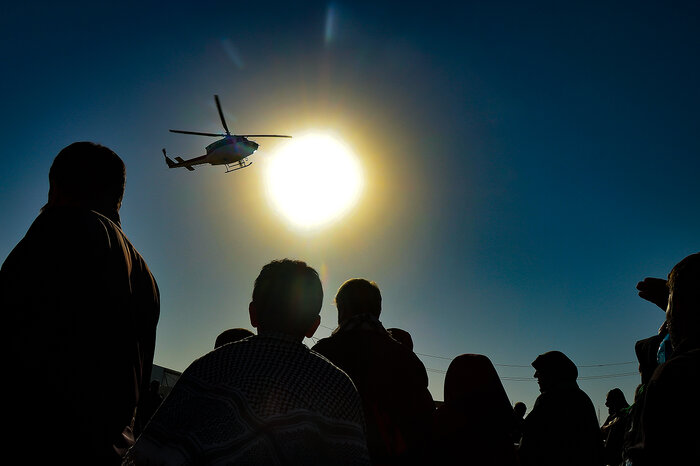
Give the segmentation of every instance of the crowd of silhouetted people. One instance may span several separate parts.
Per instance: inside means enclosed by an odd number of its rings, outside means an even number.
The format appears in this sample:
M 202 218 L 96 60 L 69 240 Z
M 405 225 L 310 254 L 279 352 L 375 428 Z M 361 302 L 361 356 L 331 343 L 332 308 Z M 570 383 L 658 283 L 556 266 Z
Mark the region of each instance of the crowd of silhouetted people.
M 578 366 L 556 349 L 537 356 L 532 363 L 541 392 L 529 413 L 522 401 L 512 405 L 491 360 L 483 354 L 462 354 L 451 360 L 444 381 L 444 402 L 436 403 L 429 392 L 426 368 L 413 351 L 413 335 L 400 328 L 386 329 L 381 321 L 382 299 L 378 284 L 360 277 L 347 280 L 335 294 L 339 325 L 310 349 L 301 342 L 317 332 L 324 292 L 317 272 L 301 260 L 275 260 L 263 266 L 253 285 L 249 316 L 254 331 L 241 328 L 225 330 L 216 339 L 213 350 L 191 363 L 164 399 L 157 381 L 150 381 L 161 297 L 155 279 L 122 230 L 119 215 L 125 183 L 125 165 L 113 151 L 96 143 L 77 142 L 61 150 L 51 167 L 48 203 L 0 269 L 0 304 L 9 321 L 5 331 L 11 348 L 6 366 L 9 422 L 6 442 L 23 464 L 219 465 L 228 464 L 412 465 L 433 464 L 497 466 L 642 466 L 700 464 L 698 391 L 700 386 L 700 252 L 682 259 L 664 279 L 647 278 L 637 284 L 639 295 L 667 312 L 659 332 L 634 344 L 641 380 L 630 406 L 620 388 L 611 389 L 606 398 L 609 415 L 600 427 L 591 398 L 577 386 Z

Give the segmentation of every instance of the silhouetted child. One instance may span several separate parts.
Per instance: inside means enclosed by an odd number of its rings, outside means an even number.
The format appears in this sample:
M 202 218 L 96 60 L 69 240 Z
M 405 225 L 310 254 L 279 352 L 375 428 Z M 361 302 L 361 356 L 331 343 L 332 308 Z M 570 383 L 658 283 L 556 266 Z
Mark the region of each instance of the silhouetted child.
M 527 410 L 525 403 L 521 402 L 516 402 L 513 408 L 514 418 L 514 426 L 512 438 L 514 444 L 519 444 L 522 434 L 524 423 L 524 417 Z

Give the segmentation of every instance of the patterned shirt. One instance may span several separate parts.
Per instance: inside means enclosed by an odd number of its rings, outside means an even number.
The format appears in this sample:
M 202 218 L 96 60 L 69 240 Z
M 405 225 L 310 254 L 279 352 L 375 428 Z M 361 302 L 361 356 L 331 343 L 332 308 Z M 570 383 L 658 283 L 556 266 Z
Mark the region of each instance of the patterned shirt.
M 369 460 L 364 431 L 364 422 L 360 398 L 350 378 L 323 357 L 286 335 L 267 333 L 222 346 L 192 363 L 182 375 L 126 458 L 124 465 L 230 464 L 311 464 L 368 465 Z

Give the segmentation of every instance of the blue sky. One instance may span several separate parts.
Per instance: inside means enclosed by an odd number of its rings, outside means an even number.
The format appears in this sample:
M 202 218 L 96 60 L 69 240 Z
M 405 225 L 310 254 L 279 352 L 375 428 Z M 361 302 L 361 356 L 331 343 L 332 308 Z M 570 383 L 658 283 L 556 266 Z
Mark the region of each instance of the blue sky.
M 330 2 L 207 2 L 172 2 L 166 6 L 148 2 L 42 4 L 35 1 L 6 7 L 0 25 L 4 72 L 0 75 L 3 109 L 0 119 L 4 143 L 0 176 L 0 256 L 3 260 L 21 238 L 47 198 L 49 165 L 59 149 L 76 140 L 93 140 L 113 148 L 127 163 L 127 190 L 122 211 L 123 229 L 147 260 L 161 287 L 162 303 L 155 363 L 178 370 L 211 349 L 216 335 L 225 328 L 245 326 L 252 285 L 262 264 L 279 257 L 303 258 L 322 273 L 326 295 L 318 337 L 327 336 L 337 320 L 331 299 L 340 284 L 351 276 L 376 280 L 384 296 L 383 323 L 411 331 L 417 352 L 427 365 L 434 399 L 442 399 L 442 383 L 449 358 L 462 353 L 485 353 L 496 365 L 512 402 L 523 401 L 531 408 L 538 393 L 529 363 L 542 352 L 558 348 L 581 366 L 635 362 L 633 342 L 653 334 L 664 319 L 660 310 L 638 298 L 634 286 L 644 276 L 663 276 L 683 257 L 700 249 L 700 183 L 699 89 L 700 65 L 699 6 L 694 2 L 469 2 L 407 6 L 400 3 Z M 334 132 L 353 148 L 367 176 L 364 194 L 349 215 L 324 230 L 304 234 L 290 228 L 272 209 L 263 189 L 266 161 L 284 141 L 263 139 L 249 169 L 227 175 L 221 167 L 204 167 L 194 172 L 166 169 L 160 150 L 185 157 L 200 155 L 211 139 L 171 134 L 168 129 L 220 131 L 213 95 L 220 95 L 229 127 L 237 133 L 300 134 L 310 130 Z M 638 376 L 581 379 L 580 384 L 605 416 L 604 393 L 620 386 L 630 402 Z M 634 364 L 579 368 L 582 378 L 636 372 Z

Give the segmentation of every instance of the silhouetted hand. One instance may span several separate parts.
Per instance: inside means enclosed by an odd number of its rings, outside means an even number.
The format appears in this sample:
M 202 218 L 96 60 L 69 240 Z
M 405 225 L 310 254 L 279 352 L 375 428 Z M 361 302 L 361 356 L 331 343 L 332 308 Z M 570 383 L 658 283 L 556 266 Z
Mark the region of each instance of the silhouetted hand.
M 664 311 L 666 311 L 668 300 L 668 289 L 666 279 L 647 277 L 636 285 L 636 287 L 639 291 L 638 295 L 642 298 L 655 304 Z

